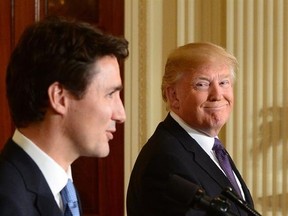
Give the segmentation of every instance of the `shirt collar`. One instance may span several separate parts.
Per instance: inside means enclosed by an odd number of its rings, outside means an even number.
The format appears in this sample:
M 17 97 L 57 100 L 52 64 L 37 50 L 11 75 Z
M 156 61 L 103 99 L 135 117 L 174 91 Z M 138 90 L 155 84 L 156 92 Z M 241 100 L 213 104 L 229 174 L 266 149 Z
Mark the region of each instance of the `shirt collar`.
M 55 161 L 48 155 L 43 151 L 29 139 L 27 137 L 20 133 L 20 131 L 16 129 L 12 138 L 14 142 L 20 146 L 33 160 L 37 165 L 41 171 L 45 178 L 54 196 L 55 197 L 65 186 L 69 178 L 72 180 L 71 166 L 70 165 L 67 172 Z
M 206 153 L 210 155 L 214 144 L 214 137 L 207 136 L 207 135 L 196 130 L 192 128 L 185 122 L 175 113 L 171 111 L 170 110 L 170 114 L 173 119 L 197 142 Z

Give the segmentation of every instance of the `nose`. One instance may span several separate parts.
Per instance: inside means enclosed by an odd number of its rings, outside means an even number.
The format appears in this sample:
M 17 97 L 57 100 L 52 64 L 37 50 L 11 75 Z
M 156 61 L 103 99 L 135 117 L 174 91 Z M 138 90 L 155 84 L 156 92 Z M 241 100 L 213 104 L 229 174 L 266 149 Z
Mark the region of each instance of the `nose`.
M 118 123 L 124 123 L 126 119 L 126 114 L 125 109 L 121 100 L 120 98 L 118 102 L 115 106 L 114 114 L 113 116 L 113 120 L 117 121 L 115 122 Z
M 209 88 L 209 98 L 212 102 L 213 101 L 221 100 L 222 96 L 222 90 L 221 86 L 217 83 L 211 83 L 210 87 Z

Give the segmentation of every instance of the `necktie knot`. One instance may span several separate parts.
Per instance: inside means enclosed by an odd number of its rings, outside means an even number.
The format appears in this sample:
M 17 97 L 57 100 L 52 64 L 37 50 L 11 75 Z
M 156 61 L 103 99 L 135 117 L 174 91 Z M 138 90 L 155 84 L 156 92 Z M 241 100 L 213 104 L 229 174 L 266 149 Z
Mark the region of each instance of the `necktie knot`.
M 71 180 L 69 178 L 68 181 L 66 185 L 62 190 L 61 192 L 62 202 L 63 200 L 64 214 L 66 216 L 78 216 L 80 215 L 79 210 L 78 202 L 76 193 L 75 188 Z
M 228 154 L 224 147 L 219 139 L 215 138 L 214 140 L 214 144 L 212 150 L 215 151 L 216 155 L 217 159 L 218 157 L 219 156 L 224 157 L 225 155 L 229 155 Z
M 224 150 L 224 148 L 220 140 L 216 138 L 214 138 L 214 145 L 212 149 L 215 151 L 220 150 Z

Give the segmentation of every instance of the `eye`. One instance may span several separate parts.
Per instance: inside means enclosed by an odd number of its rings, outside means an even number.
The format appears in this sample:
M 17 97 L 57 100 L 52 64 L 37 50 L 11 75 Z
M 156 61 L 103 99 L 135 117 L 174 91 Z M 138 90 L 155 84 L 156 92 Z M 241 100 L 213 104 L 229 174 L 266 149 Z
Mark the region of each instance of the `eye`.
M 194 85 L 194 89 L 199 90 L 207 90 L 209 88 L 210 84 L 208 81 L 198 81 L 200 82 L 196 82 Z
M 106 96 L 110 98 L 112 98 L 116 96 L 114 95 L 119 96 L 120 95 L 120 91 L 123 89 L 122 86 L 120 86 L 107 90 L 107 92 Z
M 225 88 L 229 87 L 230 85 L 230 80 L 226 79 L 228 80 L 223 80 L 218 84 L 221 86 Z
M 113 91 L 109 92 L 108 91 L 107 97 L 109 98 L 113 98 L 121 96 L 120 95 L 120 89 L 114 89 Z
M 115 93 L 115 91 L 111 91 L 113 92 L 108 93 L 108 97 L 112 98 Z

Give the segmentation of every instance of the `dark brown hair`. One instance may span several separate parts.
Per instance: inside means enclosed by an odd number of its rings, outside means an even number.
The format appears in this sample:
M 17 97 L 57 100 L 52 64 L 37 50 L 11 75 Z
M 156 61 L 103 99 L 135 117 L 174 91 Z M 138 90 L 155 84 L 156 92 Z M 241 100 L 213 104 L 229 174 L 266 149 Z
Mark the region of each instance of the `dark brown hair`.
M 51 17 L 36 23 L 26 28 L 11 56 L 7 70 L 6 83 L 6 92 L 12 118 L 16 127 L 24 127 L 33 122 L 42 120 L 48 105 L 48 96 L 47 91 L 50 85 L 56 81 L 60 83 L 77 98 L 81 99 L 85 93 L 91 79 L 96 74 L 91 71 L 92 65 L 100 58 L 107 55 L 115 56 L 119 61 L 125 59 L 128 55 L 128 42 L 123 38 L 105 34 L 91 25 L 73 20 L 68 20 L 57 17 Z

